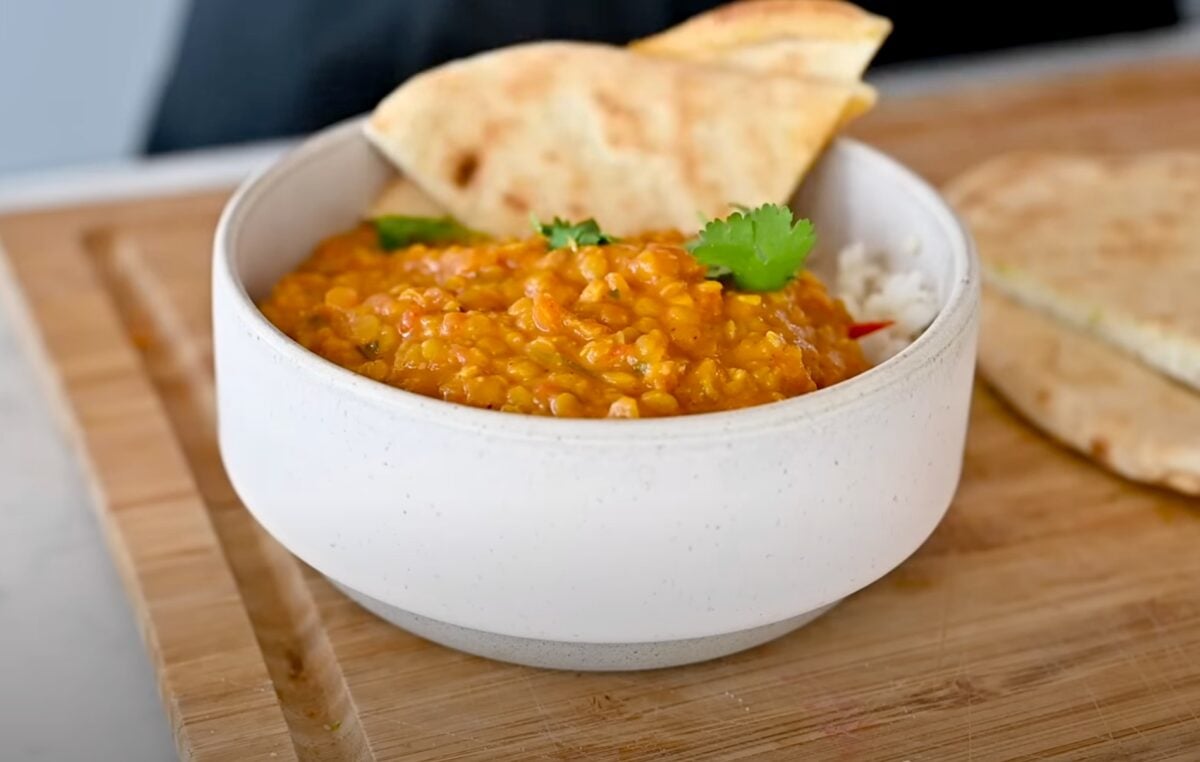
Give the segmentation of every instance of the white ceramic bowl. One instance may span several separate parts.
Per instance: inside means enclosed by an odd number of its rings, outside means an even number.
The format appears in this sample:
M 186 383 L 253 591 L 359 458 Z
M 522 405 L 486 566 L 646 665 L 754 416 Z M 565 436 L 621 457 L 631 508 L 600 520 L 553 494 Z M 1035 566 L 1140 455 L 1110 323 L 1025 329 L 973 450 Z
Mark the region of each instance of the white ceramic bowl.
M 795 399 L 731 412 L 645 420 L 562 420 L 473 409 L 408 393 L 346 371 L 303 349 L 274 328 L 254 306 L 276 280 L 304 258 L 320 238 L 355 224 L 392 171 L 350 121 L 317 135 L 240 189 L 225 210 L 215 240 L 213 299 L 220 444 L 227 472 L 246 506 L 275 538 L 369 609 L 422 636 L 469 652 L 526 664 L 572 669 L 637 669 L 700 661 L 754 646 L 798 627 L 894 568 L 921 544 L 944 515 L 959 481 L 975 356 L 979 275 L 969 238 L 942 199 L 916 176 L 871 148 L 845 139 L 834 143 L 796 201 L 797 209 L 814 220 L 822 242 L 814 264 L 819 272 L 837 247 L 852 240 L 898 252 L 915 236 L 921 244 L 915 263 L 935 282 L 942 310 L 922 337 L 895 358 L 851 380 Z

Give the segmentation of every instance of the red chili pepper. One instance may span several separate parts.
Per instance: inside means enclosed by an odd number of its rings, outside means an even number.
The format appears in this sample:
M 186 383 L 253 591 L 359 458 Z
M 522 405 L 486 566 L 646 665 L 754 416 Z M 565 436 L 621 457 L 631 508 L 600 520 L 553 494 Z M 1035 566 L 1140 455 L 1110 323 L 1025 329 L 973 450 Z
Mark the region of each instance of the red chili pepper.
M 885 329 L 893 325 L 895 321 L 891 320 L 884 321 L 857 323 L 851 324 L 848 328 L 848 335 L 850 339 L 859 339 L 877 331 Z

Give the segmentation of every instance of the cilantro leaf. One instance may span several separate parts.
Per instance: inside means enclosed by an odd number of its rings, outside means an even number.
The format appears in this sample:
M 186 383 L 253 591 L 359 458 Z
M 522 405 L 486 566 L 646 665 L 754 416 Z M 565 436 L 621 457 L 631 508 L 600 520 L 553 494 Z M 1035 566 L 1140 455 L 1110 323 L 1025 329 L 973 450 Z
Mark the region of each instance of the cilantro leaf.
M 556 217 L 548 224 L 542 224 L 533 216 L 532 222 L 535 229 L 539 234 L 546 238 L 551 249 L 569 248 L 574 251 L 580 246 L 600 245 L 613 243 L 617 241 L 615 237 L 602 232 L 594 218 L 590 218 L 576 224 Z
M 391 251 L 418 243 L 437 244 L 465 242 L 482 235 L 464 226 L 452 217 L 427 217 L 392 215 L 385 215 L 371 220 L 378 234 L 380 245 L 385 251 Z
M 794 220 L 790 209 L 776 204 L 765 204 L 752 210 L 734 212 L 725 219 L 709 221 L 697 239 L 687 246 L 697 261 L 709 266 L 709 277 L 729 277 L 736 288 L 746 291 L 773 291 L 782 288 L 801 269 L 816 240 L 812 224 L 806 219 Z

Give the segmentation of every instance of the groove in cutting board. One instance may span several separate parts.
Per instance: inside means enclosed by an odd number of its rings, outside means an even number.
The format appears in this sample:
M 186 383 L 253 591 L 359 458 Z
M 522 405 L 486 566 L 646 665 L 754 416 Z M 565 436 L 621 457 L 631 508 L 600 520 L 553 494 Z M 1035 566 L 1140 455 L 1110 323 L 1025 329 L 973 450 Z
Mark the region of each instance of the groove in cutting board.
M 243 509 L 220 464 L 214 421 L 211 345 L 193 340 L 204 333 L 207 314 L 181 315 L 178 308 L 184 297 L 170 292 L 170 286 L 192 287 L 207 280 L 206 260 L 173 255 L 180 250 L 193 250 L 207 243 L 208 237 L 197 239 L 195 232 L 206 227 L 174 223 L 161 229 L 149 228 L 135 242 L 110 231 L 98 231 L 85 239 L 128 332 L 135 341 L 189 462 L 236 580 L 300 759 L 372 759 L 366 740 L 297 563 Z M 182 269 L 163 279 L 162 264 Z
M 70 438 L 80 454 L 93 492 L 100 522 L 140 624 L 147 648 L 158 672 L 160 689 L 181 757 L 192 759 L 295 759 L 292 742 L 241 598 L 190 472 L 186 456 L 174 438 L 162 406 L 96 272 L 84 243 L 84 232 L 99 221 L 128 219 L 130 215 L 93 209 L 93 214 L 73 215 L 71 225 L 50 214 L 51 225 L 5 226 L 3 240 L 8 266 L 0 269 L 1 293 L 29 345 L 37 368 L 46 378 Z M 159 209 L 170 212 L 188 207 L 188 202 L 163 202 Z

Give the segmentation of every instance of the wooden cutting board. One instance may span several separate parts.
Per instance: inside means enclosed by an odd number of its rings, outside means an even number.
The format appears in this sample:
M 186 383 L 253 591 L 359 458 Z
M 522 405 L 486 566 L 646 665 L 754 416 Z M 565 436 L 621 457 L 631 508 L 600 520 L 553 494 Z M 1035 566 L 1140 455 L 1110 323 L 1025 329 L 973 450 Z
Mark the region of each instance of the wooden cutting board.
M 42 365 L 92 478 L 99 515 L 143 629 L 182 757 L 201 760 L 302 759 L 982 759 L 1200 759 L 1200 504 L 1118 480 L 1041 438 L 981 388 L 975 397 L 962 488 L 944 523 L 908 563 L 805 629 L 766 646 L 710 664 L 639 674 L 573 674 L 504 665 L 449 651 L 392 628 L 362 611 L 275 544 L 241 507 L 221 468 L 214 436 L 208 294 L 209 245 L 225 192 L 0 217 L 7 266 L 0 287 Z M 1180 61 L 1144 69 L 886 103 L 855 132 L 939 181 L 993 153 L 1020 147 L 1123 150 L 1200 145 L 1200 61 Z

